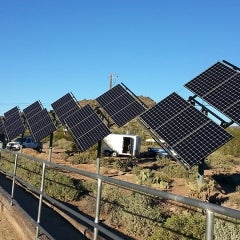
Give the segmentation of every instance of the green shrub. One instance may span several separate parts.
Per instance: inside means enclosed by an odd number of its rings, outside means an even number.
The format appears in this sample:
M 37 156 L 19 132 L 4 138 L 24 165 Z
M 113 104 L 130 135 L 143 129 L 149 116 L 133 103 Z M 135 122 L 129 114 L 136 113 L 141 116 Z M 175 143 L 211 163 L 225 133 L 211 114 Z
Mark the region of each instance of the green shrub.
M 155 227 L 153 232 L 151 236 L 146 239 L 151 240 L 164 240 L 168 239 L 175 240 L 179 240 L 200 239 L 198 240 L 204 239 L 205 235 L 205 219 L 201 214 L 197 213 L 192 213 L 185 211 L 181 212 L 183 213 L 179 213 L 170 217 L 163 223 L 161 227 Z
M 46 167 L 45 178 L 45 186 L 44 191 L 50 196 L 63 201 L 69 201 L 76 200 L 85 190 L 81 183 L 82 182 L 75 182 L 67 175 L 63 173 L 59 172 L 55 169 Z M 29 159 L 22 157 L 18 158 L 16 175 L 22 179 L 38 189 L 40 189 L 42 176 L 42 164 Z M 1 161 L 1 166 L 9 172 L 13 174 L 14 166 L 14 160 L 7 160 L 5 161 Z
M 229 239 L 230 240 L 238 240 L 240 236 L 240 222 L 235 220 L 227 219 L 226 220 L 222 219 L 216 218 L 214 228 L 214 234 L 215 240 Z
M 142 238 L 146 239 L 151 233 L 155 225 L 156 226 L 160 226 L 164 219 L 164 213 L 161 207 L 161 201 L 153 199 L 149 196 L 143 195 L 125 190 L 120 189 L 115 187 L 106 185 L 103 192 L 103 202 L 101 210 L 103 214 L 107 214 L 109 223 L 113 225 L 119 227 L 124 223 L 124 230 L 125 234 L 138 238 Z

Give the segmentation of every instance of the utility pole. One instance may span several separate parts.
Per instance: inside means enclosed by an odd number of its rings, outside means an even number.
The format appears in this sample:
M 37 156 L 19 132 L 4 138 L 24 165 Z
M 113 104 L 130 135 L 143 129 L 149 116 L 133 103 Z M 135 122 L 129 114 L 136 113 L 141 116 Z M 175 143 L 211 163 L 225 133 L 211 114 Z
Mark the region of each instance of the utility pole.
M 110 89 L 112 89 L 112 82 L 113 76 L 111 72 L 110 77 Z
M 116 79 L 119 77 L 117 75 L 111 73 L 110 76 L 110 88 L 111 90 L 114 83 L 115 85 Z M 115 80 L 114 82 L 113 84 L 113 80 Z

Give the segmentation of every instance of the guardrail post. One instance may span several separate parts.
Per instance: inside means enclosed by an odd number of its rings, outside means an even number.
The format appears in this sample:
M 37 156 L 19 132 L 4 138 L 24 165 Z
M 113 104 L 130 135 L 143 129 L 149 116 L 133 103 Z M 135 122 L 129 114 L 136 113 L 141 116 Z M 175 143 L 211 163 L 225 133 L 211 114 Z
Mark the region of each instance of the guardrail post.
M 206 211 L 206 240 L 213 240 L 214 238 L 214 216 L 213 212 L 208 209 Z
M 98 177 L 97 188 L 96 205 L 95 219 L 95 223 L 99 223 L 100 208 L 101 202 L 102 183 L 102 180 L 99 178 Z M 97 162 L 96 169 L 96 173 L 99 174 L 100 174 L 100 165 L 101 149 L 101 141 L 99 141 L 98 144 Z M 98 238 L 98 230 L 95 226 L 94 231 L 94 240 L 97 240 Z
M 39 204 L 38 211 L 37 222 L 36 235 L 36 239 L 38 239 L 39 231 L 39 226 L 41 217 L 42 203 L 43 195 L 44 185 L 45 175 L 46 163 L 43 162 L 42 171 L 42 175 L 41 184 L 40 191 Z
M 13 201 L 14 195 L 15 185 L 16 173 L 17 165 L 18 155 L 16 152 L 15 157 L 14 165 L 13 178 L 12 183 L 11 198 L 11 205 L 13 205 Z

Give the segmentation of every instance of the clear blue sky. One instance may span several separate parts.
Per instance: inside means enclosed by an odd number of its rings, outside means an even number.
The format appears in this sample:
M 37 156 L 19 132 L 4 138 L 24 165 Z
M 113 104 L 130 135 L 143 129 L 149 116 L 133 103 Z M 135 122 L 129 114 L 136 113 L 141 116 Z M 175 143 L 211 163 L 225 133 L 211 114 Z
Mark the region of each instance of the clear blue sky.
M 0 115 L 18 105 L 21 110 L 37 100 L 41 101 L 44 107 L 51 111 L 51 103 L 71 91 L 78 100 L 87 99 L 94 99 L 109 89 L 109 76 L 112 72 L 116 77 L 115 84 L 122 82 L 137 95 L 149 96 L 157 102 L 175 91 L 181 95 L 186 94 L 183 85 L 216 62 L 224 59 L 240 67 L 240 33 L 239 29 L 240 17 L 240 0 L 234 0 L 180 0 L 171 0 L 167 1 L 155 0 L 6 0 L 1 0 L 0 7 L 0 80 L 1 85 L 0 104 Z

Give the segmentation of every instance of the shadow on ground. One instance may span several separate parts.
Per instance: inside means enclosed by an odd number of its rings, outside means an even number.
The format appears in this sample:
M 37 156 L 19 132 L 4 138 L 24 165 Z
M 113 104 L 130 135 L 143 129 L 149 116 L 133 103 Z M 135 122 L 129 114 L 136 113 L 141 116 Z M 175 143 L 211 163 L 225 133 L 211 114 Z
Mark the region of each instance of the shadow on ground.
M 50 207 L 43 203 L 42 207 L 42 211 L 40 225 L 51 235 L 53 239 L 60 240 L 67 240 L 71 239 L 78 240 L 89 239 L 85 236 L 64 218 Z M 15 185 L 14 195 L 14 199 L 21 208 L 35 221 L 37 221 L 38 210 L 39 200 L 32 194 L 28 191 L 18 185 Z M 12 181 L 4 175 L 5 174 L 0 173 L 0 185 L 3 190 L 10 195 L 12 187 Z M 130 240 L 132 239 L 114 230 L 110 229 L 106 226 L 103 226 L 116 233 L 120 237 L 123 239 Z M 75 217 L 71 216 L 72 217 L 81 224 L 82 224 L 89 229 L 93 228 L 82 222 Z M 76 210 L 74 206 L 64 203 L 69 207 Z M 108 240 L 111 239 L 106 236 L 102 235 L 103 238 Z M 86 214 L 85 217 L 91 218 Z M 83 213 L 80 214 L 84 215 Z

